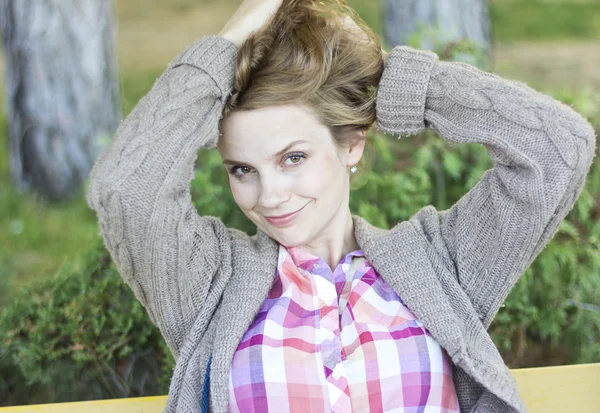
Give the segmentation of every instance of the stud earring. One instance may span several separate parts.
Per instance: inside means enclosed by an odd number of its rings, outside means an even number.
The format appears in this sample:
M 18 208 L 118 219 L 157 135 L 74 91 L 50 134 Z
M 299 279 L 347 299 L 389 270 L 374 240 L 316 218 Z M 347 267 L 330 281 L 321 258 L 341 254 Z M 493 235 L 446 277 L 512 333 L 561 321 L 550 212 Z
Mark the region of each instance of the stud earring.
M 357 167 L 358 166 L 354 165 L 350 168 L 351 173 L 353 173 L 353 174 L 357 172 Z

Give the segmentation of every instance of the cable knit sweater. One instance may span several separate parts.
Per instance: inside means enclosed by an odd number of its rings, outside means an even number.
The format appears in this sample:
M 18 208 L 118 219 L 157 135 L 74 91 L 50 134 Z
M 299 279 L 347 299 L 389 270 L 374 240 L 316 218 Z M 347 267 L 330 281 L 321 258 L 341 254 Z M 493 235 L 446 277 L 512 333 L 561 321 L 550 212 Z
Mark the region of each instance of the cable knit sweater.
M 513 379 L 486 330 L 514 284 L 552 237 L 580 194 L 595 153 L 596 137 L 591 125 L 571 108 L 524 85 L 479 70 L 466 64 L 439 61 L 435 54 L 398 45 L 389 54 L 377 93 L 377 128 L 389 133 L 409 136 L 430 127 L 449 143 L 483 143 L 494 163 L 477 185 L 448 210 L 440 211 L 426 205 L 412 217 L 389 230 L 377 229 L 359 216 L 353 216 L 356 240 L 371 264 L 395 291 L 451 357 L 458 398 L 462 412 L 525 412 L 525 408 Z M 236 66 L 237 46 L 223 38 L 207 35 L 179 54 L 119 127 L 111 144 L 100 156 L 92 169 L 87 201 L 96 212 L 105 244 L 123 277 L 161 331 L 176 360 L 166 408 L 166 412 L 228 411 L 227 376 L 235 349 L 265 299 L 276 273 L 277 243 L 260 230 L 253 236 L 226 227 L 218 218 L 198 215 L 191 202 L 189 189 L 198 149 L 215 148 L 223 105 L 231 91 Z

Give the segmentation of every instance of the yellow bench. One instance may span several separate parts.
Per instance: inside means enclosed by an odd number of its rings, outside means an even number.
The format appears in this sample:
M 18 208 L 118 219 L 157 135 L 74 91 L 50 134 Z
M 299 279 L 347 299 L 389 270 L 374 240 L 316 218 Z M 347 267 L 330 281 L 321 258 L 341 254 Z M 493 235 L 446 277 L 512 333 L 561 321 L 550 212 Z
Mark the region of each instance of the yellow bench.
M 581 413 L 600 413 L 600 363 L 551 367 L 529 368 L 512 370 L 522 396 L 530 413 L 560 413 L 568 412 Z M 62 403 L 7 407 L 0 409 L 0 413 L 14 412 L 19 413 L 106 413 L 162 413 L 166 402 L 166 396 L 132 398 Z

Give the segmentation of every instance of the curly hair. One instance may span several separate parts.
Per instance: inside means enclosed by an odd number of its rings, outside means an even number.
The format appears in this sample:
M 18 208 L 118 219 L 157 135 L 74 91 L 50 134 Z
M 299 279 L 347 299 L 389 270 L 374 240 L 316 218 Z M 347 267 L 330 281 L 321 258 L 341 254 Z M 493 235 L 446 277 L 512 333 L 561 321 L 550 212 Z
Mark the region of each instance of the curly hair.
M 239 51 L 233 89 L 223 110 L 223 120 L 232 112 L 286 104 L 302 104 L 308 107 L 330 131 L 337 146 L 345 146 L 352 143 L 349 139 L 355 140 L 358 132 L 368 130 L 376 120 L 375 109 L 376 90 L 384 68 L 379 38 L 343 0 L 285 0 L 267 25 L 251 35 L 242 45 Z M 351 18 L 355 24 L 348 24 Z

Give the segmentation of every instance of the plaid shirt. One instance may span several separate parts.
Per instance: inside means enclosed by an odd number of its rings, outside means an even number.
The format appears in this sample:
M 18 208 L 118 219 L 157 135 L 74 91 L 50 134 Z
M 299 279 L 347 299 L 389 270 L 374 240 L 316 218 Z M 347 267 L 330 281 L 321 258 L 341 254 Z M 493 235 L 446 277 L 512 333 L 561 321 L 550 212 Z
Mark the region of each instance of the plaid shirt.
M 276 278 L 268 297 L 240 343 L 234 355 L 229 375 L 229 410 L 233 412 L 297 412 L 304 413 L 327 412 L 459 412 L 449 356 L 414 316 L 390 286 L 372 268 L 361 251 L 353 251 L 346 255 L 333 271 L 322 259 L 298 248 L 280 246 Z

